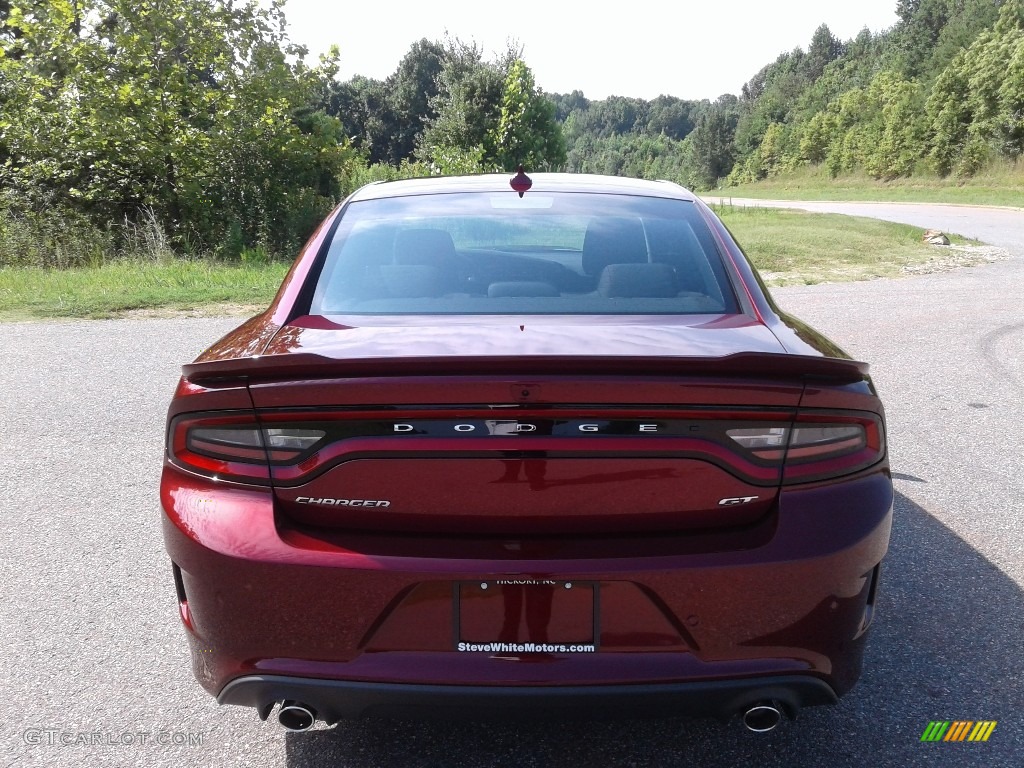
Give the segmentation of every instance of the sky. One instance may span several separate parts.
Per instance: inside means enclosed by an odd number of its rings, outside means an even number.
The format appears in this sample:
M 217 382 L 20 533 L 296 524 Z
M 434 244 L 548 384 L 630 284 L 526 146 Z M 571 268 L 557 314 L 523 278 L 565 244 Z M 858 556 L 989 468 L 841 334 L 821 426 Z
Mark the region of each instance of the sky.
M 865 26 L 876 33 L 896 24 L 896 0 L 721 0 L 661 2 L 638 0 L 610 3 L 522 0 L 501 2 L 449 0 L 331 2 L 323 0 L 286 0 L 284 10 L 292 42 L 307 46 L 313 58 L 336 43 L 341 52 L 340 80 L 359 74 L 381 80 L 393 73 L 412 43 L 420 39 L 444 40 L 445 34 L 478 44 L 490 60 L 506 49 L 510 39 L 523 49 L 523 58 L 534 73 L 537 86 L 549 93 L 567 93 L 579 89 L 591 100 L 616 95 L 651 99 L 663 93 L 685 99 L 716 98 L 724 93 L 738 94 L 743 84 L 780 54 L 798 46 L 806 50 L 817 27 L 824 22 L 840 40 L 851 39 Z

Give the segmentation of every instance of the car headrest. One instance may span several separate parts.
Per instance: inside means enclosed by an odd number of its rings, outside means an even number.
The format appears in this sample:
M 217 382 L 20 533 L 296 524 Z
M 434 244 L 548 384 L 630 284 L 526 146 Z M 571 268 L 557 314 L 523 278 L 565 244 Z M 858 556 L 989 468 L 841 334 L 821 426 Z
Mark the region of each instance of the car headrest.
M 677 296 L 675 272 L 669 264 L 612 264 L 604 268 L 601 274 L 598 286 L 598 294 L 604 297 L 615 298 L 668 298 Z
M 582 265 L 585 272 L 590 275 L 600 275 L 603 269 L 611 264 L 638 263 L 645 263 L 649 261 L 645 234 L 640 218 L 618 217 L 593 218 L 588 225 L 584 239 L 582 253 Z
M 652 218 L 645 221 L 645 229 L 648 240 L 652 262 L 669 264 L 674 268 L 677 278 L 677 289 L 705 293 L 706 288 L 700 265 L 707 265 L 707 258 L 693 229 L 686 220 Z

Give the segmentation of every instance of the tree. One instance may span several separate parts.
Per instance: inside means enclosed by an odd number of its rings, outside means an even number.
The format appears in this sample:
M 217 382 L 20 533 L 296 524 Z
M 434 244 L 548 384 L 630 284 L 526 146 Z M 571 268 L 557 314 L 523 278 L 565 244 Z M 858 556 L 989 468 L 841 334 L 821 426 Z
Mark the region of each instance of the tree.
M 834 37 L 827 25 L 823 24 L 817 28 L 814 34 L 804 63 L 805 73 L 810 80 L 817 80 L 823 73 L 827 65 L 839 58 L 843 51 L 843 44 Z
M 735 163 L 733 137 L 735 130 L 735 116 L 722 106 L 715 106 L 699 119 L 696 127 L 687 140 L 692 147 L 693 186 L 704 189 L 713 187 L 719 179 L 727 176 Z
M 586 98 L 581 90 L 575 90 L 568 94 L 554 94 L 550 95 L 556 106 L 556 119 L 563 124 L 574 111 L 585 111 L 590 107 L 591 101 Z
M 413 156 L 417 139 L 426 126 L 436 115 L 433 102 L 438 93 L 438 78 L 444 66 L 445 51 L 442 45 L 424 38 L 412 45 L 395 72 L 385 81 L 384 88 L 389 108 L 394 120 L 387 152 L 387 161 L 394 165 Z
M 927 112 L 933 137 L 930 156 L 939 174 L 946 176 L 955 167 L 973 121 L 967 73 L 967 52 L 961 52 L 937 79 L 927 103 Z
M 833 134 L 834 126 L 829 114 L 823 111 L 816 114 L 805 124 L 799 146 L 801 158 L 812 164 L 822 163 L 826 158 Z
M 382 81 L 357 75 L 343 83 L 330 81 L 312 104 L 313 108 L 321 110 L 340 122 L 344 136 L 348 138 L 363 152 L 370 163 L 386 163 L 391 161 L 393 137 L 398 133 L 397 119 L 388 98 L 386 84 Z
M 917 161 L 924 156 L 926 149 L 924 138 L 925 131 L 923 117 L 923 95 L 917 82 L 904 80 L 893 72 L 880 72 L 866 92 L 872 106 L 872 120 L 867 124 L 870 132 L 865 143 L 871 145 L 864 164 L 867 171 L 876 178 L 889 179 L 910 175 Z
M 697 106 L 695 102 L 682 100 L 670 96 L 660 95 L 650 103 L 648 111 L 649 117 L 646 129 L 651 133 L 664 135 L 677 140 L 682 140 L 693 130 L 696 117 Z
M 512 64 L 506 77 L 502 96 L 500 120 L 491 133 L 491 142 L 495 148 L 495 162 L 506 171 L 514 170 L 519 164 L 535 170 L 562 168 L 566 161 L 566 148 L 561 129 L 555 119 L 555 104 L 536 89 L 531 69 L 520 59 L 516 59 Z
M 505 78 L 513 61 L 518 58 L 518 53 L 510 49 L 498 62 L 485 62 L 481 49 L 475 44 L 467 44 L 457 39 L 448 41 L 444 65 L 438 79 L 438 93 L 429 103 L 436 116 L 426 122 L 416 149 L 416 156 L 426 162 L 433 162 L 443 154 L 451 154 L 453 150 L 470 151 L 482 150 L 481 158 L 492 159 L 496 156 L 493 128 L 500 121 L 501 105 Z
M 766 131 L 759 150 L 760 166 L 764 175 L 772 175 L 780 170 L 783 164 L 785 147 L 785 127 L 778 123 L 772 123 Z
M 960 53 L 938 78 L 927 103 L 927 112 L 933 137 L 931 155 L 938 171 L 943 174 L 955 171 L 961 175 L 972 175 L 991 157 L 1000 156 L 1014 159 L 1024 153 L 1024 17 L 1024 1 L 1006 0 L 994 27 L 978 37 L 968 49 Z
M 150 211 L 181 245 L 219 246 L 230 240 L 238 248 L 260 244 L 292 252 L 335 199 L 350 156 L 337 121 L 307 109 L 316 91 L 336 73 L 336 53 L 312 68 L 304 65 L 304 50 L 288 45 L 280 3 L 234 2 L 227 0 L 51 0 L 43 7 L 31 0 L 14 0 L 1 35 L 5 54 L 0 60 L 0 78 L 11 106 L 1 130 L 12 157 L 3 172 L 4 185 L 21 191 L 26 198 L 40 198 L 83 211 L 106 223 Z
M 921 0 L 897 0 L 897 14 L 904 23 L 909 23 L 913 18 L 921 4 Z

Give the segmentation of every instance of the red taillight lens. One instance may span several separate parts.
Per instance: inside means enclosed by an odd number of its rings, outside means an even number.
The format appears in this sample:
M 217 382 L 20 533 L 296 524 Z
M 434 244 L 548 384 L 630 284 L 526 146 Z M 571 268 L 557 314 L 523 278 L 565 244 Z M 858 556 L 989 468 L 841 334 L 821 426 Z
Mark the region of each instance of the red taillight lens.
M 268 482 L 270 477 L 270 464 L 291 462 L 300 458 L 327 434 L 324 430 L 285 426 L 263 427 L 255 423 L 251 415 L 189 414 L 173 420 L 169 434 L 168 454 L 172 462 L 182 467 L 226 480 L 235 479 L 247 482 Z
M 809 482 L 852 473 L 872 465 L 884 457 L 885 447 L 880 420 L 873 415 L 823 414 L 804 414 L 799 416 L 792 426 L 777 426 L 737 427 L 726 430 L 727 437 L 759 459 L 784 462 L 783 483 Z
M 187 429 L 185 441 L 189 451 L 211 457 L 232 460 L 250 461 L 259 463 L 266 461 L 266 451 L 263 445 L 262 436 L 258 427 L 234 428 L 225 426 L 215 427 L 194 426 Z
M 801 414 L 794 425 L 788 445 L 783 472 L 783 484 L 810 482 L 851 474 L 878 463 L 885 456 L 885 442 L 881 419 L 871 414 L 856 415 L 840 414 L 827 414 L 817 415 Z
M 786 457 L 786 462 L 795 462 L 818 459 L 841 455 L 857 451 L 866 446 L 865 431 L 861 424 L 851 425 L 832 425 L 813 427 L 798 427 L 792 430 Z
M 262 441 L 262 434 L 251 414 L 229 415 L 188 414 L 173 419 L 168 436 L 168 456 L 173 463 L 183 468 L 220 479 L 267 484 L 270 476 L 267 454 Z

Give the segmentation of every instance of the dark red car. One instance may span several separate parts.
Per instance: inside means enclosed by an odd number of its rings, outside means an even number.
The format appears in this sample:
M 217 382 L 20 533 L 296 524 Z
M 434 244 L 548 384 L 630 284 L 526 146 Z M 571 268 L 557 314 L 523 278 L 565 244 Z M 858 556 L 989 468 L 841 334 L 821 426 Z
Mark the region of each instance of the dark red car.
M 295 730 L 360 714 L 533 711 L 743 715 L 749 728 L 766 731 L 804 706 L 833 703 L 857 681 L 890 531 L 892 496 L 882 407 L 864 365 L 774 305 L 746 257 L 714 213 L 690 193 L 671 183 L 571 175 L 421 179 L 368 185 L 343 202 L 309 241 L 270 308 L 218 341 L 185 369 L 170 407 L 161 493 L 165 539 L 197 679 L 220 703 L 252 706 Z

